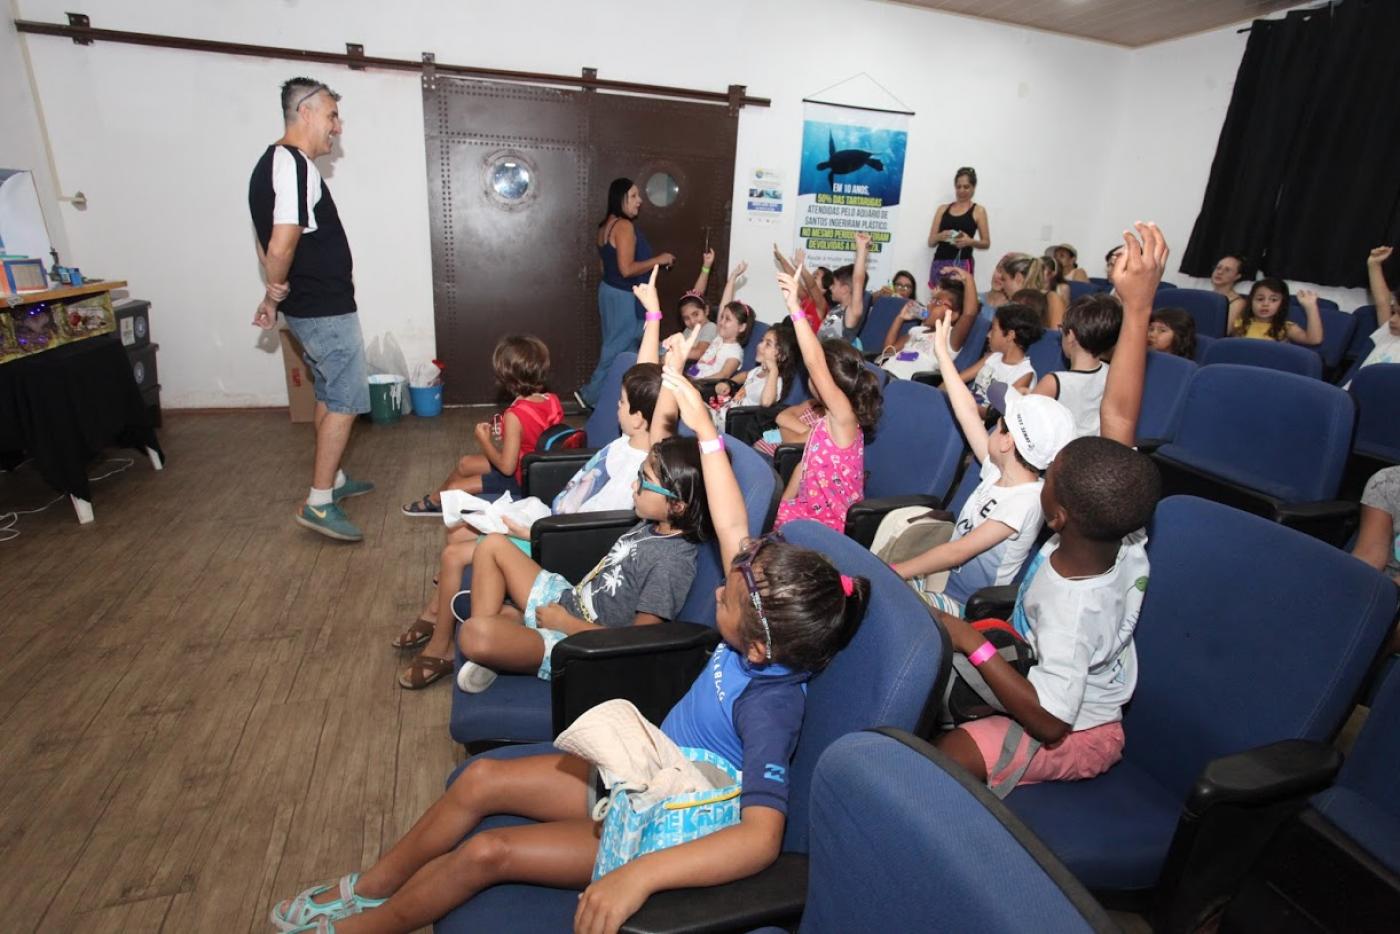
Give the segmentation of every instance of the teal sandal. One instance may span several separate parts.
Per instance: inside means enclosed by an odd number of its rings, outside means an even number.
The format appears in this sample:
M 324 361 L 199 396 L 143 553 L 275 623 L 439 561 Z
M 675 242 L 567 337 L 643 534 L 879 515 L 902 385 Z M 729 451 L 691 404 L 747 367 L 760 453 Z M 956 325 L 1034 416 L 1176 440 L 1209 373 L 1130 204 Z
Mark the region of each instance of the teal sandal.
M 326 883 L 313 886 L 303 891 L 291 899 L 279 903 L 271 910 L 270 919 L 279 930 L 285 932 L 320 931 L 316 924 L 340 919 L 383 904 L 388 899 L 374 899 L 364 898 L 355 894 L 354 887 L 359 878 L 359 873 L 351 873 L 342 877 L 338 883 Z M 339 898 L 325 903 L 314 902 L 316 897 L 339 887 Z

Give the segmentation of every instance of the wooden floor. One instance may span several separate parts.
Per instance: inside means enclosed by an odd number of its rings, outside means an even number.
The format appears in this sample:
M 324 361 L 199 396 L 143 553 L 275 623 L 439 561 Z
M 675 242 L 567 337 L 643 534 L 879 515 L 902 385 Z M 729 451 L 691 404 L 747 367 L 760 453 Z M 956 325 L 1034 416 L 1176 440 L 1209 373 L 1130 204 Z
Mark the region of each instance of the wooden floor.
M 95 524 L 80 527 L 66 501 L 19 519 L 20 538 L 0 545 L 6 568 L 0 582 L 0 931 L 266 931 L 270 905 L 312 883 L 368 864 L 434 800 L 461 753 L 447 735 L 450 695 L 446 680 L 423 692 L 404 692 L 394 681 L 403 659 L 387 643 L 419 610 L 428 593 L 441 536 L 439 521 L 401 517 L 398 506 L 423 494 L 445 475 L 482 410 L 449 409 L 440 417 L 357 427 L 345 465 L 353 476 L 375 481 L 378 491 L 345 503 L 366 541 L 352 545 L 331 542 L 292 523 L 309 483 L 312 428 L 290 424 L 284 411 L 169 415 L 160 436 L 169 461 L 159 474 L 138 453 L 130 470 L 94 484 Z M 0 513 L 38 506 L 54 497 L 29 465 L 0 476 Z

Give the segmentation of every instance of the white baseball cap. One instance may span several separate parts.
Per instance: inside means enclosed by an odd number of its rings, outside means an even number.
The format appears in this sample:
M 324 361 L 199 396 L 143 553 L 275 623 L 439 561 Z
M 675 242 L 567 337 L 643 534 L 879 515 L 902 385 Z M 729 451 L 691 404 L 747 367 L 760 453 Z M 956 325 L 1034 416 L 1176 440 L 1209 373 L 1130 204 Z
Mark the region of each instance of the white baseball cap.
M 1012 388 L 1005 393 L 1004 421 L 1018 452 L 1027 463 L 1039 470 L 1046 470 L 1062 448 L 1075 439 L 1074 419 L 1067 407 L 1057 400 L 1043 395 L 1024 395 Z

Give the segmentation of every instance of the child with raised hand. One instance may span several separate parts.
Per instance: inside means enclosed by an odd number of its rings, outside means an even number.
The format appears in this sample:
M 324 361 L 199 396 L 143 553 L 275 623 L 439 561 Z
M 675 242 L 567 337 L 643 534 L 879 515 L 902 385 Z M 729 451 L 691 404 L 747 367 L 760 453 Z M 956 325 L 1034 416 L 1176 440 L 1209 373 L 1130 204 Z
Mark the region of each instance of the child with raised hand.
M 1034 389 L 1034 393 L 1058 399 L 1074 414 L 1077 436 L 1099 435 L 1099 412 L 1110 370 L 1106 360 L 1119 338 L 1123 314 L 1119 299 L 1111 295 L 1093 294 L 1080 297 L 1069 306 L 1062 323 L 1061 349 L 1070 363 L 1070 369 L 1043 374 Z
M 553 500 L 550 511 L 556 515 L 633 508 L 633 481 L 655 444 L 672 434 L 667 419 L 655 419 L 654 413 L 661 386 L 661 370 L 658 364 L 661 314 L 655 284 L 658 268 L 653 267 L 649 281 L 632 289 L 647 311 L 637 363 L 624 374 L 617 409 L 621 436 L 594 454 Z M 452 648 L 455 629 L 450 603 L 460 584 L 464 570 L 472 564 L 480 535 L 466 524 L 447 530 L 446 542 L 440 554 L 434 593 L 419 616 L 390 644 L 397 649 L 422 649 L 398 675 L 399 686 L 412 690 L 426 688 L 452 671 Z M 507 520 L 511 541 L 528 555 L 530 530 Z
M 1289 290 L 1286 283 L 1277 278 L 1267 277 L 1255 282 L 1250 290 L 1247 302 L 1242 306 L 1232 307 L 1229 313 L 1227 332 L 1230 336 L 1288 342 L 1305 346 L 1316 346 L 1322 342 L 1324 335 L 1316 292 L 1308 289 L 1298 290 L 1298 301 L 1305 313 L 1307 324 L 1306 329 L 1287 319 L 1289 303 Z
M 1367 260 L 1369 285 L 1379 327 L 1370 335 L 1371 348 L 1359 364 L 1358 369 L 1380 363 L 1400 363 L 1400 307 L 1385 278 L 1382 264 L 1392 256 L 1393 248 L 1389 246 L 1381 246 L 1371 250 Z
M 958 266 L 944 267 L 926 310 L 913 301 L 907 302 L 892 322 L 885 336 L 885 349 L 880 366 L 895 377 L 906 379 L 923 372 L 940 372 L 940 364 L 935 352 L 934 326 L 941 320 L 951 320 L 950 341 L 955 354 L 960 350 L 978 314 L 978 302 L 975 285 L 966 270 Z M 920 321 L 902 335 L 898 332 L 907 321 Z
M 278 927 L 312 933 L 321 919 L 333 920 L 336 934 L 409 931 L 426 926 L 487 887 L 513 881 L 582 890 L 573 930 L 612 934 L 656 892 L 670 889 L 718 885 L 751 876 L 770 865 L 780 852 L 788 808 L 790 765 L 804 719 L 807 679 L 824 668 L 856 633 L 869 598 L 869 581 L 842 575 L 822 554 L 785 543 L 777 535 L 749 540 L 746 508 L 726 453 L 698 391 L 681 376 L 669 371 L 664 378 L 687 424 L 696 432 L 711 518 L 726 576 L 716 598 L 716 628 L 724 641 L 659 728 L 679 746 L 706 749 L 742 769 L 739 822 L 694 841 L 640 856 L 590 883 L 598 848 L 597 825 L 590 815 L 590 764 L 568 753 L 472 762 L 405 835 L 364 874 L 350 873 L 336 884 L 314 887 L 273 907 L 272 919 Z M 538 823 L 486 830 L 460 841 L 486 818 L 497 813 L 522 816 Z
M 677 307 L 682 323 L 683 330 L 692 340 L 691 361 L 698 359 L 718 337 L 717 325 L 709 320 L 709 305 L 704 298 L 716 251 L 707 248 L 702 257 L 702 265 L 692 288 L 681 296 Z
M 752 331 L 755 315 L 748 305 L 733 298 L 737 285 L 747 268 L 747 262 L 740 262 L 731 273 L 723 292 L 717 326 L 717 337 L 687 370 L 687 374 L 696 379 L 728 379 L 737 373 L 742 363 L 745 346 Z
M 870 235 L 863 232 L 858 232 L 854 235 L 855 247 L 855 264 L 840 267 L 833 272 L 832 296 L 837 304 L 830 309 L 817 334 L 821 340 L 838 339 L 855 345 L 864 313 L 864 302 Z
M 829 290 L 832 283 L 830 271 L 823 267 L 818 267 L 815 274 L 805 267 L 805 251 L 799 247 L 791 261 L 784 255 L 777 243 L 773 243 L 774 259 L 780 269 L 798 279 L 801 290 L 800 304 L 814 332 L 820 329 L 832 303 Z
M 1002 796 L 1021 783 L 1092 778 L 1118 762 L 1123 748 L 1122 707 L 1131 699 L 1138 670 L 1133 635 L 1149 579 L 1145 528 L 1160 494 L 1160 478 L 1150 458 L 1130 448 L 1139 408 L 1152 299 L 1169 251 L 1156 225 L 1137 224 L 1142 242 L 1126 231 L 1123 253 L 1114 260 L 1113 281 L 1124 303 L 1124 324 L 1104 400 L 1103 437 L 1080 437 L 1065 446 L 1051 464 L 1040 495 L 1046 522 L 1056 533 L 1034 559 L 1019 590 L 1011 623 L 1036 653 L 1036 665 L 1023 677 L 967 621 L 935 609 L 953 644 L 975 666 L 1008 714 L 964 723 L 940 737 L 936 745 Z
M 980 481 L 958 515 L 952 539 L 908 560 L 891 566 L 904 580 L 922 580 L 925 575 L 951 570 L 942 593 L 921 593 L 932 607 L 962 617 L 965 602 L 982 587 L 1009 584 L 1031 552 L 1042 524 L 1041 477 L 1062 447 L 1074 438 L 1073 418 L 1065 407 L 1053 399 L 1007 390 L 1004 403 L 1005 412 L 989 435 L 971 392 L 958 380 L 947 383 L 948 401 L 980 468 Z M 951 329 L 945 318 L 936 325 L 935 345 L 941 369 L 952 372 Z
M 849 343 L 836 339 L 821 341 L 812 331 L 797 301 L 798 283 L 789 274 L 779 272 L 777 278 L 786 303 L 809 379 L 813 411 L 820 417 L 806 438 L 802 461 L 790 478 L 777 514 L 775 529 L 794 519 L 812 519 L 842 533 L 849 505 L 864 497 L 864 434 L 874 429 L 882 411 L 882 396 L 878 380 L 866 367 L 862 357 Z
M 475 428 L 475 437 L 482 453 L 463 456 L 438 490 L 429 492 L 416 502 L 401 507 L 404 514 L 411 517 L 442 516 L 440 490 L 459 489 L 473 494 L 506 492 L 519 496 L 524 457 L 534 451 L 540 435 L 547 429 L 561 423 L 565 415 L 557 395 L 545 391 L 550 365 L 549 349 L 539 338 L 527 335 L 510 335 L 501 339 L 491 356 L 497 384 L 515 399 L 499 418 L 499 443 L 491 422 L 479 422 Z
M 1040 316 L 1027 306 L 1007 302 L 996 309 L 988 334 L 988 353 L 958 375 L 958 379 L 965 383 L 971 382 L 971 390 L 984 418 L 988 410 L 988 391 L 993 382 L 998 382 L 1018 391 L 1028 390 L 1034 378 L 1034 370 L 1026 351 L 1045 333 Z
M 714 413 L 716 427 L 720 434 L 724 432 L 728 412 L 734 409 L 776 406 L 795 377 L 795 366 L 797 351 L 795 335 L 790 322 L 781 322 L 766 330 L 756 349 L 756 366 L 749 371 L 737 374 L 733 380 L 723 381 L 714 387 L 717 398 L 724 401 Z

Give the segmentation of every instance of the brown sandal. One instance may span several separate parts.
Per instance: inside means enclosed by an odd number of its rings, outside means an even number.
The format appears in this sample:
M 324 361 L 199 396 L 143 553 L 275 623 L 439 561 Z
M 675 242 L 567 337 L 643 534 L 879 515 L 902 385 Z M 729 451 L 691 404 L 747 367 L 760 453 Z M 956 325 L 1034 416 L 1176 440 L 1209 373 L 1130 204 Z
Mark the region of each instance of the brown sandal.
M 399 676 L 398 682 L 404 689 L 417 690 L 427 687 L 451 673 L 453 668 L 453 660 L 419 654 Z
M 435 630 L 436 625 L 435 621 L 419 617 L 401 634 L 391 641 L 391 646 L 396 649 L 417 649 L 430 641 Z

